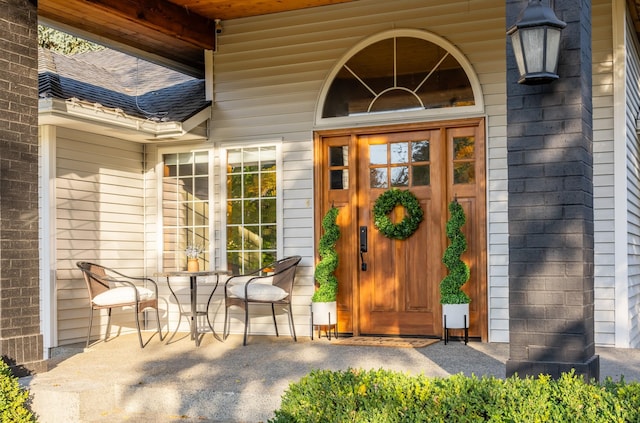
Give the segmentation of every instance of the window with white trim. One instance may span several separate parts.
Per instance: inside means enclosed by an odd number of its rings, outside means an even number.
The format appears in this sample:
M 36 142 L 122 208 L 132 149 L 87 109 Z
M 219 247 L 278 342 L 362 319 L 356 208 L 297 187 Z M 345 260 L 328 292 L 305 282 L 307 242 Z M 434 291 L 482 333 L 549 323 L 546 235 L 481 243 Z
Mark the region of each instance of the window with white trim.
M 185 251 L 188 245 L 199 246 L 202 250 L 198 257 L 201 269 L 208 269 L 210 260 L 210 244 L 209 191 L 210 184 L 209 167 L 209 151 L 195 151 L 163 155 L 164 173 L 162 180 L 162 225 L 163 229 L 162 268 L 166 270 L 185 270 L 187 258 Z
M 226 218 L 225 227 L 227 268 L 235 273 L 244 273 L 258 269 L 272 262 L 277 258 L 279 233 L 278 216 L 279 193 L 278 184 L 278 145 L 261 145 L 246 147 L 230 147 L 225 150 L 226 168 L 225 176 L 226 194 Z

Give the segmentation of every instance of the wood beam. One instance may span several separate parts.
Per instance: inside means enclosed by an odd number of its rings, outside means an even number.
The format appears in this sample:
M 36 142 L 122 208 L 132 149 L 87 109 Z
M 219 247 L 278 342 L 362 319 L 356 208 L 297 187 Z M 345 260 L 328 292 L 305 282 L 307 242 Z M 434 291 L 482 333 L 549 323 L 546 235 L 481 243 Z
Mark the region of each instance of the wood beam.
M 215 50 L 215 22 L 195 13 L 191 13 L 188 9 L 163 0 L 83 0 L 87 3 L 102 11 L 126 20 L 135 26 L 140 25 L 179 39 L 204 49 Z

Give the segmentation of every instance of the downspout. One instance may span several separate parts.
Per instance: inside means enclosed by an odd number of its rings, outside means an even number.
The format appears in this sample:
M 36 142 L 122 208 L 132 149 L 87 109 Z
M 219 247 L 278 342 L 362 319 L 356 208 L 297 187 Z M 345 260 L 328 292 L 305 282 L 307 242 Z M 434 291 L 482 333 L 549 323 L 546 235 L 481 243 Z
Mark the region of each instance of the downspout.
M 39 128 L 39 183 L 40 187 L 39 208 L 41 214 L 39 231 L 41 258 L 39 266 L 41 271 L 40 280 L 41 330 L 43 337 L 43 359 L 49 359 L 51 349 L 58 346 L 57 296 L 56 267 L 56 203 L 55 199 L 56 181 L 56 127 L 49 125 L 44 125 Z

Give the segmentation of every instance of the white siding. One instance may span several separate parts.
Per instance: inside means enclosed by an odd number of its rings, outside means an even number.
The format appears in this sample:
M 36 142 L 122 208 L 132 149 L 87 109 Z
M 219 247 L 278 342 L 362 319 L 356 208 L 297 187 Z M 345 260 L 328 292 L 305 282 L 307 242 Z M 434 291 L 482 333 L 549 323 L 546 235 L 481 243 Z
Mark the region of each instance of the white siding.
M 626 60 L 627 71 L 626 76 L 626 114 L 627 176 L 627 206 L 628 238 L 628 282 L 627 291 L 618 294 L 627 296 L 629 316 L 628 326 L 629 336 L 629 347 L 640 348 L 640 145 L 637 132 L 637 120 L 640 114 L 640 90 L 638 86 L 640 79 L 640 54 L 637 44 L 633 41 L 636 39 L 634 25 L 628 19 L 626 27 L 627 31 Z M 621 317 L 627 313 L 620 313 Z
M 58 320 L 59 345 L 85 341 L 89 312 L 87 291 L 80 272 L 74 264 L 78 261 L 91 261 L 115 268 L 133 276 L 141 276 L 143 272 L 144 253 L 142 145 L 135 143 L 57 127 L 56 219 Z M 125 331 L 136 327 L 130 310 L 117 313 L 114 309 L 112 320 L 112 333 L 116 333 L 121 324 Z M 104 332 L 106 323 L 105 312 L 95 311 L 93 335 Z
M 313 163 L 312 148 L 315 112 L 320 90 L 327 76 L 338 61 L 357 43 L 368 37 L 393 28 L 423 29 L 449 40 L 469 59 L 478 75 L 484 96 L 487 122 L 489 261 L 489 340 L 508 342 L 508 270 L 506 133 L 505 38 L 504 2 L 496 0 L 478 2 L 427 0 L 361 0 L 356 2 L 251 18 L 226 21 L 214 59 L 215 100 L 212 137 L 215 143 L 280 138 L 284 139 L 284 255 L 301 254 L 303 258 L 294 302 L 297 326 L 300 334 L 309 334 L 309 298 L 313 287 L 312 271 L 314 246 L 313 231 Z M 258 324 L 252 323 L 252 333 L 273 333 L 268 316 Z
M 594 217 L 595 311 L 595 340 L 597 344 L 613 346 L 615 339 L 615 321 L 614 317 L 615 297 L 615 271 L 614 216 L 614 175 L 613 90 L 612 23 L 611 2 L 599 0 L 592 3 L 593 30 L 592 34 L 593 110 L 593 173 L 594 195 Z

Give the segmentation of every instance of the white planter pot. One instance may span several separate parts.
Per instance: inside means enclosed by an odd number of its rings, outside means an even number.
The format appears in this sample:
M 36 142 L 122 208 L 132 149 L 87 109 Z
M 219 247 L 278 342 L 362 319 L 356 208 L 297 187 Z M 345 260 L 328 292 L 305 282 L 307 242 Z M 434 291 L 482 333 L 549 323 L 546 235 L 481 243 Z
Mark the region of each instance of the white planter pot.
M 448 329 L 461 329 L 469 327 L 469 304 L 442 304 L 443 323 L 443 327 L 446 327 Z M 465 320 L 465 315 L 466 317 L 466 323 Z
M 337 323 L 337 302 L 312 302 L 311 305 L 312 318 L 312 322 L 314 326 L 321 325 L 333 325 Z

